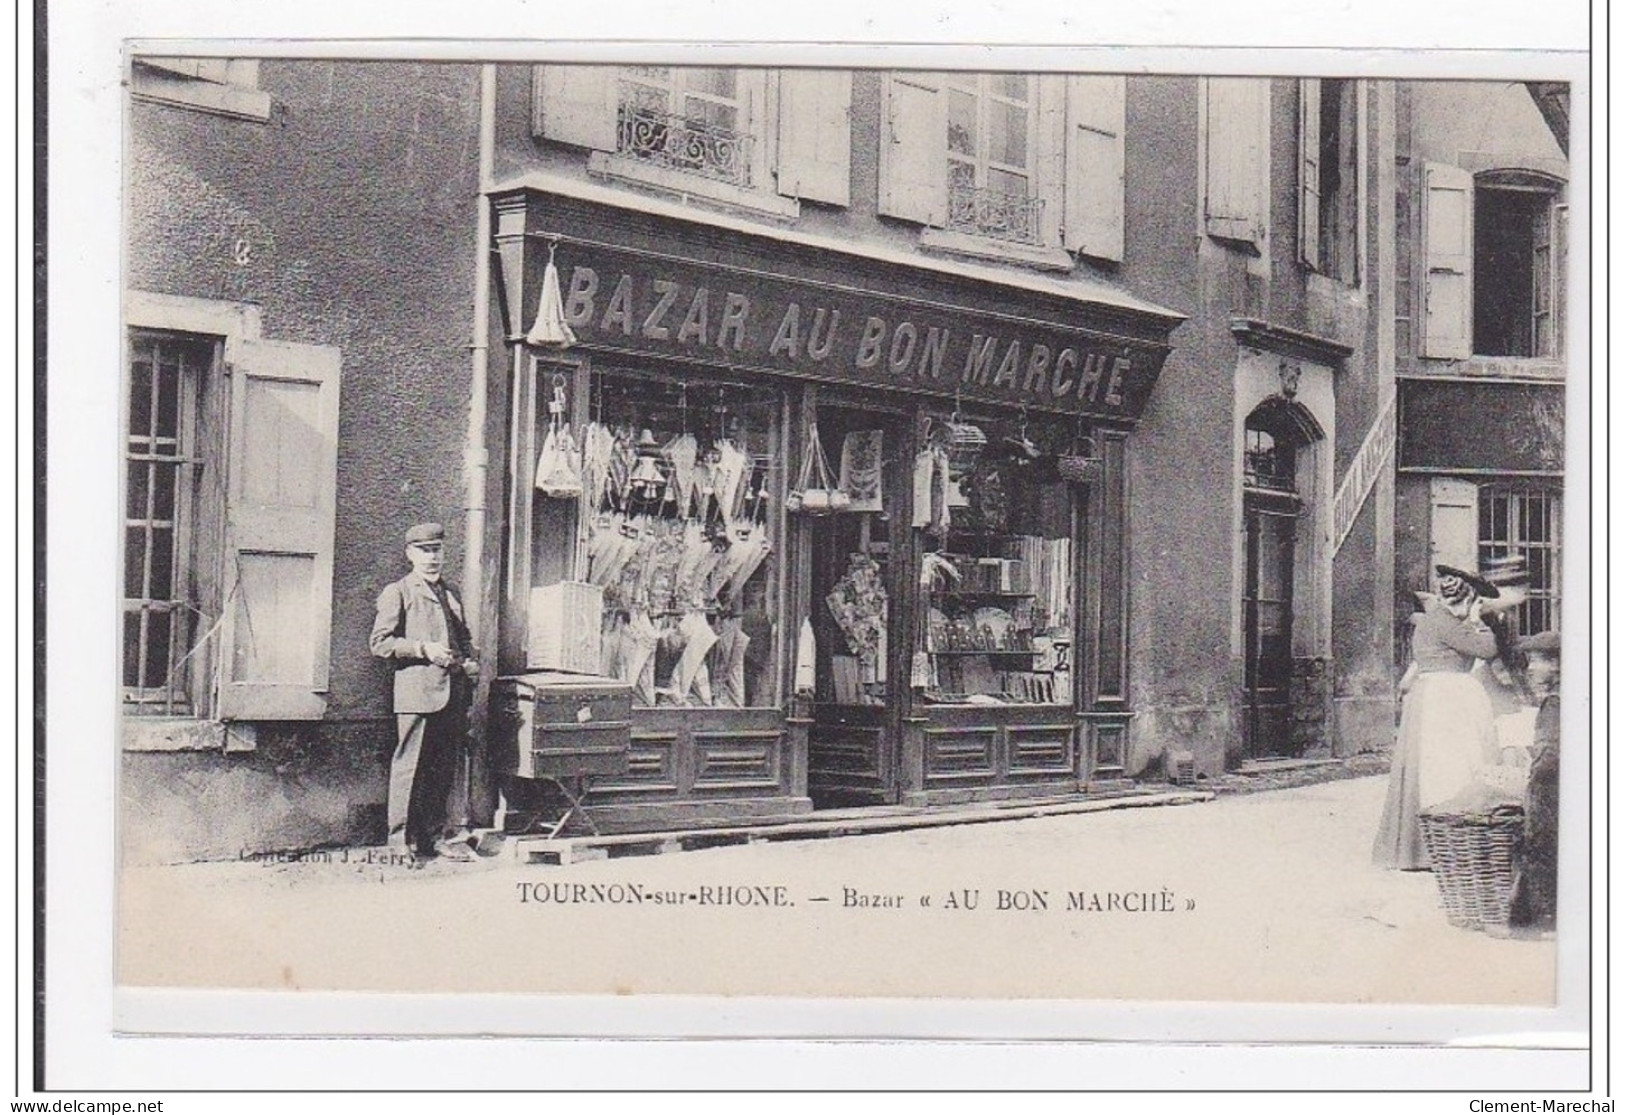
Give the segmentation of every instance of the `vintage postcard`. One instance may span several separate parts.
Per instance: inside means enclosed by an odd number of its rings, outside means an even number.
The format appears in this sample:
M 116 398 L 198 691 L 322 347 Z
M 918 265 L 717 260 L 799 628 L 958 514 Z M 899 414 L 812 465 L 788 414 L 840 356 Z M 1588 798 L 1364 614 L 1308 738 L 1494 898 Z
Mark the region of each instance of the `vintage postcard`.
M 508 43 L 496 51 L 140 38 L 122 43 L 118 319 L 92 323 L 123 355 L 77 385 L 113 417 L 110 580 L 81 586 L 115 611 L 109 669 L 86 672 L 81 698 L 116 703 L 115 1027 L 129 1032 L 324 1033 L 271 1005 L 382 995 L 658 1002 L 669 996 L 836 1004 L 835 1021 L 608 1023 L 602 1033 L 852 1033 L 865 1002 L 906 1004 L 896 1036 L 1133 1036 L 1133 1011 L 1193 1003 L 1182 1037 L 1434 1041 L 1482 1033 L 1582 1033 L 1590 981 L 1589 530 L 1589 98 L 1584 55 L 1358 57 L 1212 54 L 1116 65 L 1103 52 L 746 48 Z M 530 1009 L 429 1032 L 587 1033 Z M 231 994 L 264 1007 L 201 1022 L 194 993 Z M 1240 1030 L 1204 1009 L 1292 1007 Z M 968 1025 L 920 1012 L 944 999 L 970 1004 Z M 1050 1005 L 1037 1024 L 976 1010 Z M 338 1031 L 404 1032 L 357 1018 Z

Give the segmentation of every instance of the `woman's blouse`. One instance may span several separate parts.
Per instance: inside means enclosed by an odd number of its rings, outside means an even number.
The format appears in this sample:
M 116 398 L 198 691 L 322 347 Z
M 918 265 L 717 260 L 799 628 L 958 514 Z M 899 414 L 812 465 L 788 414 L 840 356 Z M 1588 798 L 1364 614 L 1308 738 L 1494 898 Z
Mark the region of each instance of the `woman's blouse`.
M 1423 672 L 1462 672 L 1470 668 L 1475 659 L 1494 657 L 1497 651 L 1495 636 L 1486 626 L 1455 617 L 1436 598 L 1424 604 L 1424 611 L 1410 616 L 1414 629 L 1412 639 L 1413 654 L 1419 670 Z

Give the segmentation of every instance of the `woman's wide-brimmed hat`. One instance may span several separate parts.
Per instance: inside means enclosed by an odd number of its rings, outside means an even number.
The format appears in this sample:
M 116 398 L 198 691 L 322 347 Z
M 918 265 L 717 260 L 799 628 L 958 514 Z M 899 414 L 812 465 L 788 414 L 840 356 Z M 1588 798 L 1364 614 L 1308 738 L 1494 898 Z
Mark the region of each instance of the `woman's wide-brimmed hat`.
M 1501 595 L 1498 587 L 1475 573 L 1468 572 L 1455 567 L 1440 564 L 1435 566 L 1435 572 L 1442 582 L 1445 578 L 1456 578 L 1470 587 L 1483 599 L 1496 599 Z M 1441 593 L 1448 597 L 1449 593 Z

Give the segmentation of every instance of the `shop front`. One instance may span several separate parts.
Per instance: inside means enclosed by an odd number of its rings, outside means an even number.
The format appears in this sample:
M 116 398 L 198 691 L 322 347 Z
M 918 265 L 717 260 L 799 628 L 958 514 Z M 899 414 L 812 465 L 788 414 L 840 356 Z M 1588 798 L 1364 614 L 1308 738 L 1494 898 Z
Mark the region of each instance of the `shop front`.
M 501 673 L 515 677 L 542 666 L 604 677 L 626 694 L 629 743 L 625 764 L 591 782 L 592 819 L 604 832 L 782 818 L 832 806 L 936 803 L 1074 793 L 1123 774 L 1127 720 L 1125 476 L 1132 429 L 1156 381 L 1177 316 L 1104 289 L 874 252 L 813 238 L 612 205 L 556 187 L 525 183 L 492 194 L 512 388 L 505 456 L 509 479 L 499 620 Z M 526 340 L 547 286 L 563 328 Z

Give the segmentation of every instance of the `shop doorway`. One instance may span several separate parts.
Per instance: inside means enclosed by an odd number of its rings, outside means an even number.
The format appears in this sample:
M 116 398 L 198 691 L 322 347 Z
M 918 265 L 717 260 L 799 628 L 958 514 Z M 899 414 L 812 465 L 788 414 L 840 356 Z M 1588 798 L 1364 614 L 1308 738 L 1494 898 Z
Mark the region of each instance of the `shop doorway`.
M 823 405 L 818 408 L 817 431 L 821 448 L 846 503 L 831 514 L 804 514 L 809 534 L 811 608 L 816 667 L 813 714 L 809 743 L 809 791 L 817 808 L 897 803 L 899 792 L 899 746 L 908 680 L 905 627 L 909 557 L 908 474 L 902 464 L 909 456 L 911 421 L 906 414 Z

